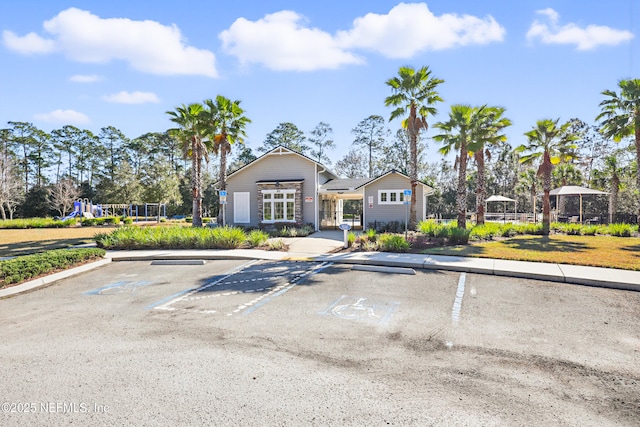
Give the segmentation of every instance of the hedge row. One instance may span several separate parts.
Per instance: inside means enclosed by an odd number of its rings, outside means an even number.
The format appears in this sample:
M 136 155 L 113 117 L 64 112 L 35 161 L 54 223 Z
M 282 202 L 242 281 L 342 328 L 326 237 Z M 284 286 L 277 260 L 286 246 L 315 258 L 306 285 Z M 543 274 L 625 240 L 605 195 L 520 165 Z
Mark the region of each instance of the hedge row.
M 11 259 L 0 261 L 0 288 L 12 284 L 21 282 L 42 275 L 66 269 L 78 264 L 91 260 L 96 260 L 104 257 L 105 253 L 104 249 L 92 248 L 81 248 L 79 249 L 58 249 L 30 255 L 21 256 Z

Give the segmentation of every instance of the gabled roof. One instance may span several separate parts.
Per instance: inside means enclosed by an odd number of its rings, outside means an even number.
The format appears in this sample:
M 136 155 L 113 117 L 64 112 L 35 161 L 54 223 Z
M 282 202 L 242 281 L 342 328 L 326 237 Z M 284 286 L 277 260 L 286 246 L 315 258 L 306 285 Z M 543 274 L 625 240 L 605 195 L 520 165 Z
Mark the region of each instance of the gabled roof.
M 315 164 L 329 174 L 337 179 L 338 177 L 336 174 L 329 170 L 329 168 L 322 164 L 300 153 L 280 145 L 262 155 L 251 162 L 237 169 L 231 173 L 227 175 L 227 179 L 231 178 L 232 176 L 258 162 L 270 156 L 276 155 L 287 154 L 291 154 L 296 155 L 305 159 Z
M 349 178 L 343 179 L 342 177 L 337 179 L 333 179 L 321 185 L 321 188 L 324 190 L 334 191 L 343 190 L 347 191 L 349 190 L 353 190 L 360 187 L 371 180 L 368 178 Z
M 370 180 L 365 184 L 363 185 L 369 185 L 376 181 L 377 181 L 386 177 L 390 175 L 395 174 L 399 175 L 405 178 L 410 181 L 410 177 L 394 169 L 391 170 L 377 177 Z M 417 185 L 418 184 L 431 191 L 426 193 L 428 194 L 434 190 L 433 188 L 426 184 L 420 181 L 417 181 Z
M 322 190 L 329 191 L 354 191 L 371 184 L 392 174 L 396 174 L 408 180 L 411 178 L 395 170 L 391 170 L 375 178 L 346 178 L 348 179 L 339 178 L 331 180 L 321 185 Z M 433 188 L 419 181 L 418 183 L 428 190 L 427 194 L 432 193 Z

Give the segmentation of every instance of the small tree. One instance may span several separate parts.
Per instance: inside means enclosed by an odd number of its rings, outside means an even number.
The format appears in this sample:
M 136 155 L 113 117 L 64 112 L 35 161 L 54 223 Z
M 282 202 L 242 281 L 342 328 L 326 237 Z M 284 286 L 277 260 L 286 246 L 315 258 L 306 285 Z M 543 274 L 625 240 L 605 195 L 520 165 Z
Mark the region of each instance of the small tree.
M 80 189 L 76 187 L 71 179 L 63 179 L 49 188 L 49 200 L 51 207 L 59 213 L 59 216 L 63 217 L 72 210 L 74 203 L 80 196 Z
M 306 139 L 303 132 L 294 124 L 289 122 L 285 122 L 279 124 L 276 128 L 268 134 L 262 146 L 258 148 L 258 151 L 263 152 L 267 152 L 279 146 L 281 146 L 302 154 L 306 154 L 309 150 L 311 148 L 304 143 Z
M 310 153 L 311 157 L 320 163 L 329 164 L 331 163 L 330 158 L 326 155 L 326 151 L 335 147 L 335 143 L 331 137 L 333 130 L 330 125 L 324 122 L 320 122 L 310 133 L 311 136 L 308 139 L 312 146 Z
M 390 133 L 389 129 L 385 127 L 385 121 L 383 117 L 378 115 L 372 115 L 359 122 L 357 126 L 352 131 L 355 137 L 353 144 L 364 148 L 368 154 L 368 177 L 371 178 L 374 176 L 374 166 L 376 155 L 383 147 L 387 138 Z

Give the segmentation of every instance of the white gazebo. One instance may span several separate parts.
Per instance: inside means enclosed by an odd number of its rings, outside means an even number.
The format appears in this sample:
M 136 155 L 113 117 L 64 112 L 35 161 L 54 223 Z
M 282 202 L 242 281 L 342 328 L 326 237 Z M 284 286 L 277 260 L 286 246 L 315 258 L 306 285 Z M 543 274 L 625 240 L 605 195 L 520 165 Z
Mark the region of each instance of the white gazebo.
M 503 222 L 506 222 L 506 203 L 509 202 L 514 202 L 514 220 L 517 216 L 517 201 L 513 199 L 500 195 L 493 195 L 488 198 L 484 201 L 488 204 L 490 202 L 503 202 L 504 210 L 504 218 Z M 487 210 L 486 208 L 485 211 Z
M 607 195 L 610 193 L 602 191 L 578 186 L 564 186 L 557 188 L 550 191 L 550 196 L 556 196 L 556 206 L 558 206 L 558 200 L 559 196 L 572 196 L 579 195 L 579 200 L 580 211 L 579 220 L 581 224 L 583 221 L 583 205 L 582 201 L 583 195 Z

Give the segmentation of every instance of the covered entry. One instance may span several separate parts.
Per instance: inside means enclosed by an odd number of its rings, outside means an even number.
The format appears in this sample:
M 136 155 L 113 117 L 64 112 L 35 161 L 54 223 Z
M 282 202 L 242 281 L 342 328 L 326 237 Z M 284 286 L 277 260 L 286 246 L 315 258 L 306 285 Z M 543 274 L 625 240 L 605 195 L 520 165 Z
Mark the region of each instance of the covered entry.
M 368 182 L 368 179 L 334 179 L 320 186 L 319 190 L 320 206 L 319 219 L 320 217 L 320 227 L 325 229 L 332 228 L 336 228 L 343 223 L 349 223 L 353 229 L 362 229 L 363 225 L 363 206 L 364 192 L 362 185 Z

